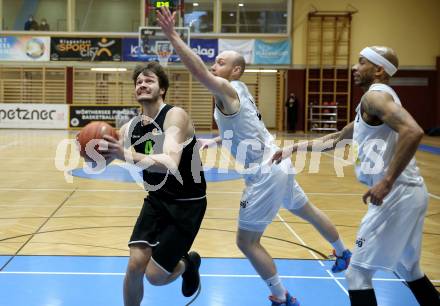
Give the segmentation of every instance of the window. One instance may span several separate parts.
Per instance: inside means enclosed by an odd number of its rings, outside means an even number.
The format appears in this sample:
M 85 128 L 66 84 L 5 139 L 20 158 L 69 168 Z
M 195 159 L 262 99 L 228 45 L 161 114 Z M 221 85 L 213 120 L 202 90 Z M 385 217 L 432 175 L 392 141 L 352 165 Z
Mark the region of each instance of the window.
M 288 8 L 287 4 L 288 0 L 273 0 L 269 1 L 263 0 L 222 0 L 221 27 L 221 32 L 226 33 L 287 33 Z
M 67 0 L 61 0 L 57 1 L 49 0 L 44 0 L 32 1 L 32 5 L 26 4 L 30 1 L 20 0 L 4 0 L 0 2 L 3 3 L 3 30 L 10 30 L 21 31 L 25 30 L 62 31 L 66 31 Z M 32 15 L 32 21 L 30 18 Z
M 140 1 L 136 0 L 96 0 L 92 1 L 86 0 L 76 0 L 75 25 L 75 31 L 96 32 L 137 32 L 140 24 Z
M 185 0 L 184 21 L 184 27 L 190 27 L 191 33 L 202 33 L 213 32 L 213 2 L 215 1 L 209 0 Z

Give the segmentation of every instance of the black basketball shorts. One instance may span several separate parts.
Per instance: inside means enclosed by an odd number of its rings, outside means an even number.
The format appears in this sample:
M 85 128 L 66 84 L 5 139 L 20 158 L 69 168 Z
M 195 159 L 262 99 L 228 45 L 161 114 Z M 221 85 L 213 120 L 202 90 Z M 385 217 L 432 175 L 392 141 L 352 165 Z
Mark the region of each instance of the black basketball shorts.
M 189 251 L 198 232 L 205 213 L 207 203 L 206 197 L 188 200 L 179 200 L 164 198 L 150 193 L 144 200 L 144 203 L 140 214 L 138 218 L 128 245 L 143 244 L 152 248 L 152 257 L 154 261 L 167 271 L 171 273 L 184 255 Z

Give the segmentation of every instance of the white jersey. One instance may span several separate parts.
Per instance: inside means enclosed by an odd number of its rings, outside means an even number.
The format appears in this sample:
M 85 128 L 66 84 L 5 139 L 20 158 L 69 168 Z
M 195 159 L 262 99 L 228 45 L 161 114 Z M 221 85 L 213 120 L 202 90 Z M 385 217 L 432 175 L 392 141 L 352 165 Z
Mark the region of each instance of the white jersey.
M 359 181 L 371 187 L 381 180 L 385 175 L 388 170 L 391 161 L 394 155 L 396 146 L 398 139 L 398 133 L 385 124 L 374 126 L 369 125 L 363 120 L 361 112 L 361 102 L 356 109 L 356 116 L 354 124 L 353 141 L 355 153 L 355 167 L 356 175 Z M 397 179 L 396 182 L 415 185 L 423 185 L 423 178 L 419 175 L 419 171 L 414 156 L 407 166 Z M 383 91 L 391 95 L 395 103 L 401 105 L 400 99 L 392 88 L 385 84 L 372 84 L 368 91 Z
M 223 146 L 227 147 L 234 158 L 246 168 L 252 167 L 260 165 L 271 157 L 278 148 L 275 144 L 273 136 L 269 132 L 262 121 L 261 116 L 256 107 L 254 100 L 247 87 L 242 81 L 231 81 L 230 83 L 236 91 L 239 99 L 240 107 L 236 113 L 231 115 L 225 115 L 216 107 L 214 113 L 214 118 L 219 128 L 221 137 L 223 141 Z M 231 140 L 230 146 L 226 141 Z

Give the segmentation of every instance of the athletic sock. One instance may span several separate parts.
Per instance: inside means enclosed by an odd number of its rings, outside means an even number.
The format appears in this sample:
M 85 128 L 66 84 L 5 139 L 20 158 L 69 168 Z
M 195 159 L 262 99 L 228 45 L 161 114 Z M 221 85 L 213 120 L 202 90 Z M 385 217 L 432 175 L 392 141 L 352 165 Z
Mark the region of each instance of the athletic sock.
M 374 289 L 367 289 L 365 290 L 349 290 L 349 297 L 351 302 L 351 306 L 377 306 L 377 302 L 375 294 Z
M 265 281 L 269 288 L 273 296 L 274 296 L 279 300 L 284 302 L 286 299 L 286 294 L 287 290 L 286 289 L 281 282 L 278 274 L 275 274 L 274 276 L 270 278 L 265 280 Z
M 430 281 L 425 275 L 421 278 L 415 281 L 407 282 L 410 289 L 421 306 L 440 306 L 439 293 Z
M 333 247 L 337 256 L 342 256 L 343 253 L 346 249 L 341 239 L 339 237 L 338 240 L 335 241 L 330 244 L 333 246 Z

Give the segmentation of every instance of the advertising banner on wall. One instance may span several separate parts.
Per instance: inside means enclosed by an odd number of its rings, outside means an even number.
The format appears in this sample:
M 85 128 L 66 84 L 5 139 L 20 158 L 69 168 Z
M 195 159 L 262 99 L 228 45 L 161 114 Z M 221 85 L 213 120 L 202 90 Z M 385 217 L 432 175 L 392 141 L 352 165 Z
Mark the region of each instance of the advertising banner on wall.
M 96 38 L 74 38 L 68 37 L 64 38 L 60 37 L 51 37 L 51 45 L 50 60 L 55 61 L 121 61 L 121 38 L 108 38 L 104 37 Z
M 253 63 L 256 64 L 286 64 L 286 65 L 290 64 L 291 58 L 291 51 L 290 40 L 285 40 L 277 42 L 267 42 L 260 40 L 256 40 L 255 43 L 254 55 L 254 59 Z
M 137 38 L 123 38 L 122 41 L 122 57 L 123 61 L 147 61 L 151 60 L 151 56 L 146 55 L 141 49 L 139 45 L 139 39 Z
M 245 62 L 248 63 L 252 63 L 253 57 L 253 51 L 255 40 L 253 39 L 249 40 L 227 39 L 219 39 L 218 46 L 218 52 L 220 53 L 227 50 L 235 50 L 239 53 L 245 58 Z
M 218 40 L 216 39 L 191 39 L 190 42 L 190 46 L 193 51 L 200 56 L 202 60 L 206 63 L 210 63 L 214 62 L 216 57 L 218 54 Z
M 50 37 L 43 37 L 21 36 L 4 36 L 0 38 L 0 61 L 49 61 L 50 47 Z
M 67 129 L 68 111 L 68 106 L 65 104 L 26 104 L 22 103 L 18 104 L 6 103 L 2 103 L 0 106 L 0 128 L 17 128 L 30 129 L 34 128 L 39 129 Z
M 138 106 L 127 106 L 95 105 L 70 105 L 69 118 L 69 128 L 79 128 L 83 127 L 89 123 L 93 121 L 102 121 L 106 122 L 115 127 L 117 121 L 123 120 L 127 121 L 138 114 L 139 108 Z
M 122 38 L 122 57 L 123 61 L 158 61 L 158 56 L 152 51 L 148 53 L 144 53 L 144 51 L 139 45 L 139 38 Z M 180 57 L 174 52 L 170 55 L 169 62 L 180 62 Z M 153 39 L 151 42 L 152 43 Z

